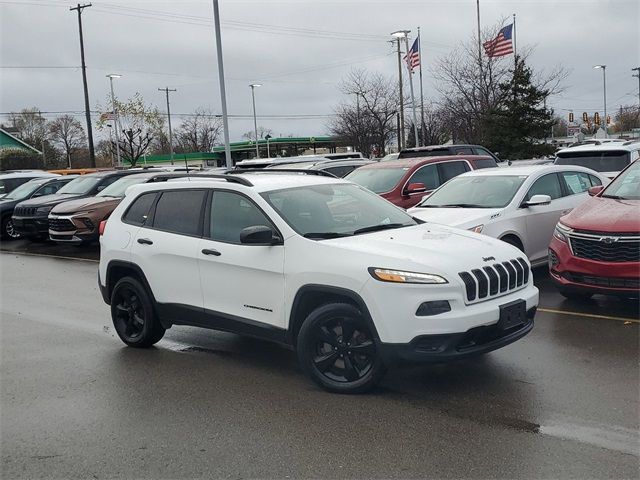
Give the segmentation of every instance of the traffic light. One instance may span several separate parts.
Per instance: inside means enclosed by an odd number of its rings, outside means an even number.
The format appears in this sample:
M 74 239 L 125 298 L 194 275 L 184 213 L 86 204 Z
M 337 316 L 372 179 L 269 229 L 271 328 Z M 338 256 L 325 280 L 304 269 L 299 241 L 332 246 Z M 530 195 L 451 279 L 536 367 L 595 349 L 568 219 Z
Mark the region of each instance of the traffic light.
M 588 116 L 587 112 L 583 112 L 582 118 L 584 123 L 588 122 Z
M 609 125 L 611 124 L 611 119 L 610 115 L 607 115 L 606 120 L 606 124 Z
M 573 112 L 570 112 L 569 115 L 569 122 L 572 123 L 574 122 L 574 116 Z
M 598 112 L 595 112 L 594 117 L 594 122 L 596 125 L 600 125 L 600 117 Z

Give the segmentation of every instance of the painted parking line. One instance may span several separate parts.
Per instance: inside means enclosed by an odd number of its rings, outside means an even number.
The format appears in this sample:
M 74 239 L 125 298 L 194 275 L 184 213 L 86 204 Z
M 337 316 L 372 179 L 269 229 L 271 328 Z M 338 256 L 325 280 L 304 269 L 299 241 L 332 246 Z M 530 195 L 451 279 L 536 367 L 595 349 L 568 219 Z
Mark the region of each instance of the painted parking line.
M 579 312 L 569 311 L 538 307 L 536 311 L 541 312 L 568 315 L 581 317 L 618 321 L 636 323 L 640 324 L 640 320 L 631 318 L 623 317 L 619 317 L 600 315 Z
M 59 259 L 70 260 L 74 260 L 95 263 L 99 263 L 99 260 L 91 259 L 76 257 L 65 256 L 45 254 L 24 252 L 20 252 L 7 250 L 0 250 L 1 254 L 12 255 L 22 255 L 27 256 L 42 257 Z

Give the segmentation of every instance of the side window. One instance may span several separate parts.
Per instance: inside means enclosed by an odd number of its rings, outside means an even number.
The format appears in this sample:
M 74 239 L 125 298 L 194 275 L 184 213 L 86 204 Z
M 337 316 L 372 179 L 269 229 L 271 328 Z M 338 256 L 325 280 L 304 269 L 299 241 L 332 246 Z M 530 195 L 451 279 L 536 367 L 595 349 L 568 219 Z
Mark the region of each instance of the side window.
M 60 182 L 52 182 L 45 185 L 44 185 L 35 192 L 32 196 L 42 196 L 56 193 L 59 188 L 64 184 Z
M 210 239 L 217 241 L 239 244 L 241 231 L 246 227 L 262 225 L 270 227 L 275 229 L 270 221 L 258 207 L 250 200 L 243 196 L 236 193 L 225 191 L 216 191 L 213 196 L 211 209 L 210 228 Z
M 436 164 L 430 164 L 420 168 L 412 175 L 407 183 L 407 185 L 411 183 L 423 183 L 427 190 L 432 190 L 438 187 L 440 183 Z
M 543 176 L 534 182 L 526 196 L 525 201 L 529 200 L 535 195 L 550 195 L 552 200 L 562 197 L 562 192 L 557 173 L 551 173 Z
M 337 167 L 325 168 L 324 170 L 334 175 L 339 178 L 342 178 L 352 171 L 353 171 L 355 167 L 351 166 L 341 166 Z
M 156 205 L 153 221 L 153 228 L 173 233 L 195 236 L 200 235 L 201 229 L 201 213 L 204 199 L 206 195 L 206 191 L 202 190 L 179 190 L 175 191 L 163 191 Z
M 602 185 L 602 184 L 601 180 L 597 177 L 592 175 L 589 175 L 590 183 L 591 181 L 591 186 L 597 186 Z
M 141 195 L 135 199 L 122 218 L 123 222 L 133 225 L 141 226 L 144 225 L 149 214 L 150 209 L 156 197 L 156 192 Z
M 474 147 L 475 154 L 477 155 L 488 156 L 493 157 L 493 154 L 485 149 L 480 147 Z
M 588 189 L 591 185 L 588 174 L 580 172 L 562 172 L 561 174 L 565 183 L 569 195 L 572 195 L 584 192 Z
M 455 154 L 460 155 L 473 155 L 474 153 L 471 147 L 460 147 L 455 149 Z
M 459 161 L 449 162 L 439 164 L 441 183 L 444 183 L 453 178 L 465 172 L 470 170 L 467 163 Z

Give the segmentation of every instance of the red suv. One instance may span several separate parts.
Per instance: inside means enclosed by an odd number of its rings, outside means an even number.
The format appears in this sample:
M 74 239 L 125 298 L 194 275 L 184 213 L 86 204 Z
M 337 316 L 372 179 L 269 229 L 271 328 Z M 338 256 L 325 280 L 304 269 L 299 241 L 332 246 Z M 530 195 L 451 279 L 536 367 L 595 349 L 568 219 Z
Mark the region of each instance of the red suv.
M 450 179 L 467 171 L 485 168 L 498 167 L 493 157 L 469 155 L 450 155 L 444 156 L 400 159 L 376 163 L 364 166 L 354 171 L 344 178 L 363 186 L 398 206 L 406 209 L 415 206 L 422 198 L 426 194 L 434 190 Z
M 557 225 L 549 247 L 549 265 L 551 276 L 562 294 L 568 298 L 584 298 L 596 293 L 638 297 L 640 292 L 640 213 L 640 161 L 636 161 L 623 170 L 607 187 L 595 186 L 590 188 L 589 193 L 593 197 L 562 218 Z

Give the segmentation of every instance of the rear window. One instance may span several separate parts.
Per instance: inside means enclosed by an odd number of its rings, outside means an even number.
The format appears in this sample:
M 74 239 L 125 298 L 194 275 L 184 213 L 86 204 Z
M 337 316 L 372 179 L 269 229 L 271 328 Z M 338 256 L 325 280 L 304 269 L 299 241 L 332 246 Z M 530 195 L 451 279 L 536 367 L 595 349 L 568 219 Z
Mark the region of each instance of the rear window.
M 476 169 L 493 168 L 498 166 L 494 159 L 478 159 L 473 161 L 474 164 Z
M 123 222 L 130 224 L 140 226 L 144 225 L 148 216 L 151 207 L 156 197 L 156 192 L 144 194 L 135 199 L 123 217 Z
M 600 172 L 611 172 L 623 170 L 630 162 L 630 154 L 626 151 L 619 151 L 612 150 L 599 152 L 595 151 L 589 152 L 563 152 L 558 154 L 554 163 L 558 165 L 576 165 L 585 167 Z
M 415 151 L 409 150 L 401 151 L 398 157 L 399 159 L 408 158 L 413 158 L 435 156 L 451 155 L 450 149 L 446 148 L 438 148 L 434 149 Z M 469 152 L 470 154 L 473 152 Z

